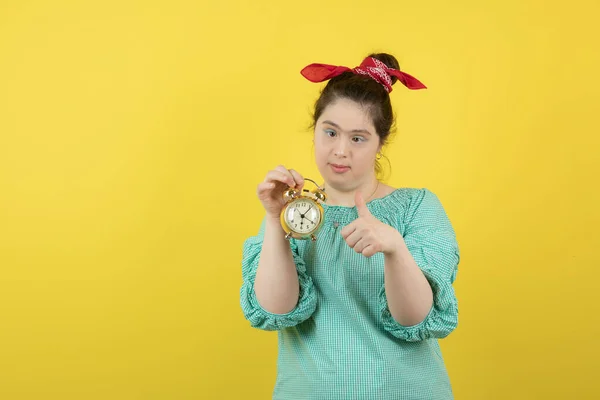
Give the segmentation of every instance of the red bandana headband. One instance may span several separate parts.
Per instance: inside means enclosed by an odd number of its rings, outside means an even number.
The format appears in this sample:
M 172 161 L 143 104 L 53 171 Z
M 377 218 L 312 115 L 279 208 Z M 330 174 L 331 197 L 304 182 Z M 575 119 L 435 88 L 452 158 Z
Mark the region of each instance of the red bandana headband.
M 312 82 L 322 82 L 335 77 L 345 72 L 350 71 L 356 74 L 366 75 L 383 85 L 389 94 L 392 90 L 392 81 L 391 76 L 397 77 L 400 82 L 409 89 L 414 90 L 427 88 L 426 86 L 414 77 L 397 69 L 390 68 L 378 59 L 371 57 L 366 57 L 359 66 L 352 69 L 348 67 L 314 63 L 307 66 L 302 69 L 301 74 L 307 79 Z

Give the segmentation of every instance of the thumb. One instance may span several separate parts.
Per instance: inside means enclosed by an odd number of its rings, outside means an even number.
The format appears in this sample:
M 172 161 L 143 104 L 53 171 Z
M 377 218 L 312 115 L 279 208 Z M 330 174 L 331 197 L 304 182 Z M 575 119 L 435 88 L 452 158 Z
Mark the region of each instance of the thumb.
M 357 190 L 355 194 L 355 204 L 357 208 L 359 218 L 360 217 L 366 217 L 371 215 L 371 214 L 364 200 L 361 192 Z

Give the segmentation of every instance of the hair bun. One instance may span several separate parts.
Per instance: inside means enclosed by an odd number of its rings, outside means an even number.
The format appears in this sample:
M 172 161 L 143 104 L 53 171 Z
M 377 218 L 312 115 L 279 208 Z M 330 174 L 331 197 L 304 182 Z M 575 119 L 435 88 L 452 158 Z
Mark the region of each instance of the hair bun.
M 387 67 L 395 69 L 400 70 L 400 67 L 398 62 L 396 58 L 392 55 L 385 53 L 373 53 L 368 56 L 368 57 L 372 57 L 384 63 Z M 390 76 L 393 85 L 397 80 L 398 80 L 398 78 L 394 76 Z

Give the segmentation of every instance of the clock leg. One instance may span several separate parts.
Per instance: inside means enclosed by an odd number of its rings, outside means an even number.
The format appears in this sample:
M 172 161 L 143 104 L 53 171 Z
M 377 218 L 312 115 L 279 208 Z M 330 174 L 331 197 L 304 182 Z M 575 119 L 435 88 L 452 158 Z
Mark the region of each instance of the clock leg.
M 312 241 L 316 241 L 316 236 L 313 234 L 311 234 L 311 239 Z
M 292 236 L 292 232 L 290 232 L 285 235 L 285 239 L 289 240 Z

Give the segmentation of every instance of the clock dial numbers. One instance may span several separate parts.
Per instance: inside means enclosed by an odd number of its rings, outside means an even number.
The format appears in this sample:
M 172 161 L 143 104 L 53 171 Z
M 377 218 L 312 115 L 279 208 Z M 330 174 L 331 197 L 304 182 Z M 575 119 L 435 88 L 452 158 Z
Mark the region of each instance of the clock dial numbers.
M 296 232 L 302 234 L 306 234 L 312 232 L 318 225 L 320 221 L 320 213 L 313 203 L 304 199 L 297 199 L 290 204 L 286 211 L 285 218 L 288 225 Z

